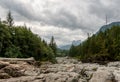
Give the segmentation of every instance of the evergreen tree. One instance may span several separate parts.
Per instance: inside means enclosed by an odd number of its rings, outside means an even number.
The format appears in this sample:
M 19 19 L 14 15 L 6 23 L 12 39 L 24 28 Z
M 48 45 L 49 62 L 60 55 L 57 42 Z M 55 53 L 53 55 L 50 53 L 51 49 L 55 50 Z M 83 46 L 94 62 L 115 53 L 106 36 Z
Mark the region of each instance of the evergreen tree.
M 53 51 L 56 56 L 57 54 L 57 46 L 55 40 L 54 42 L 54 37 L 52 35 L 51 40 L 49 45 Z
M 69 56 L 74 57 L 75 55 L 75 47 L 72 43 L 72 45 L 69 51 Z
M 71 57 L 78 57 L 82 60 L 80 61 L 89 62 L 96 62 L 101 61 L 99 62 L 106 61 L 113 61 L 120 60 L 120 26 L 114 26 L 110 29 L 108 29 L 104 32 L 102 32 L 102 31 L 97 34 L 94 35 L 90 37 L 88 37 L 88 39 L 83 42 L 78 46 L 71 46 L 69 53 Z
M 9 27 L 13 26 L 14 23 L 13 18 L 10 10 L 7 15 L 7 23 Z
M 3 23 L 3 21 L 1 21 L 0 26 L 0 57 L 7 57 L 24 58 L 33 57 L 36 59 L 34 60 L 45 61 L 50 61 L 54 63 L 55 63 L 56 59 L 55 61 L 55 56 L 53 51 L 51 47 L 47 44 L 47 42 L 41 40 L 40 36 L 39 36 L 36 34 L 32 33 L 32 31 L 26 26 L 13 26 L 13 19 L 11 15 L 11 12 L 9 12 L 7 16 L 7 23 Z M 54 45 L 56 45 L 54 41 L 53 39 Z

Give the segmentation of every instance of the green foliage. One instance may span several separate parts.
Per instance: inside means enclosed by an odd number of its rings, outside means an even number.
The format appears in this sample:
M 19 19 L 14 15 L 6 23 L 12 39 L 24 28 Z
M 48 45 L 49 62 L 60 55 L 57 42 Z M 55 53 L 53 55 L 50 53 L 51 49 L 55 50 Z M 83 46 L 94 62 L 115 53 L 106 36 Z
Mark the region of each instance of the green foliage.
M 56 56 L 57 54 L 57 46 L 55 40 L 54 42 L 54 37 L 52 36 L 51 40 L 49 45 L 53 51 Z
M 17 57 L 21 58 L 22 57 L 24 58 L 33 57 L 37 60 L 44 61 L 50 61 L 55 62 L 55 51 L 52 50 L 52 46 L 51 48 L 44 40 L 40 40 L 42 39 L 37 35 L 32 33 L 32 31 L 25 26 L 13 26 L 13 20 L 10 12 L 9 11 L 7 18 L 7 23 L 9 24 L 3 23 L 5 22 L 0 22 L 0 56 L 3 57 L 12 57 L 16 58 Z
M 67 50 L 63 50 L 58 48 L 57 51 L 57 57 L 63 57 L 68 56 L 69 51 Z
M 11 14 L 11 11 L 9 11 L 7 17 L 7 23 L 9 27 L 13 26 L 13 22 L 14 24 L 13 19 L 13 18 Z
M 20 51 L 20 48 L 13 45 L 11 46 L 7 48 L 6 47 L 5 57 L 14 58 L 20 57 L 18 58 L 22 57 L 22 55 Z
M 87 62 L 105 61 L 111 61 L 120 60 L 120 26 L 113 26 L 112 28 L 107 30 L 104 32 L 99 32 L 98 34 L 91 36 L 93 37 L 88 37 L 88 39 L 78 46 L 74 47 L 76 46 L 72 46 L 69 52 L 70 56 L 73 57 L 79 57 L 82 61 Z

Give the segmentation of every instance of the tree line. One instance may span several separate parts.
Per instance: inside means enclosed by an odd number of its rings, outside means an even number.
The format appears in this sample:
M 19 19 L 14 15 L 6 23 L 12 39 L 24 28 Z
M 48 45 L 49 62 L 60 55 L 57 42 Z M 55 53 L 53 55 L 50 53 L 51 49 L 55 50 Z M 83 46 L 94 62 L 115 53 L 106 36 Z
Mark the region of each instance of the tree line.
M 69 51 L 69 56 L 78 58 L 79 59 L 84 62 L 95 62 L 110 61 L 115 61 L 120 60 L 120 26 L 114 26 L 110 29 L 108 29 L 104 32 L 101 31 L 97 34 L 92 35 L 92 36 L 87 38 L 87 40 L 86 40 L 78 46 L 76 46 L 72 45 Z
M 36 34 L 32 33 L 32 31 L 28 28 L 25 26 L 14 26 L 14 21 L 10 11 L 9 11 L 8 15 L 7 13 L 6 21 L 0 21 L 0 56 L 3 57 L 22 58 L 34 57 L 36 60 L 45 61 L 50 61 L 55 62 L 55 59 L 57 46 L 54 40 L 54 39 L 53 35 L 52 38 L 49 44 L 44 40 L 43 40 Z

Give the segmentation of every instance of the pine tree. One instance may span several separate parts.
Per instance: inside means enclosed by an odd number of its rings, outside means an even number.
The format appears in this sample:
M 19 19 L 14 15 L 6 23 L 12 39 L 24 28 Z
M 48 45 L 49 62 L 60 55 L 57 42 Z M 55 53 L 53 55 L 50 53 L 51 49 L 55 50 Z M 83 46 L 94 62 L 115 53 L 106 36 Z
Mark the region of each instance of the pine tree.
M 13 26 L 14 23 L 13 18 L 10 10 L 7 15 L 7 23 L 9 27 Z
M 56 53 L 57 50 L 57 46 L 55 40 L 54 42 L 54 37 L 52 36 L 49 46 L 50 46 L 56 56 L 57 52 Z
M 100 63 L 98 62 L 109 61 L 120 60 L 120 26 L 115 26 L 111 27 L 111 29 L 108 29 L 104 32 L 102 32 L 102 31 L 97 34 L 91 36 L 90 37 L 88 33 L 88 39 L 83 42 L 78 46 L 73 46 L 70 48 L 69 55 L 73 57 L 76 57 L 81 59 L 81 61 L 86 62 L 96 62 Z
M 76 52 L 75 51 L 75 47 L 72 43 L 72 45 L 69 51 L 69 55 L 70 57 L 74 57 Z

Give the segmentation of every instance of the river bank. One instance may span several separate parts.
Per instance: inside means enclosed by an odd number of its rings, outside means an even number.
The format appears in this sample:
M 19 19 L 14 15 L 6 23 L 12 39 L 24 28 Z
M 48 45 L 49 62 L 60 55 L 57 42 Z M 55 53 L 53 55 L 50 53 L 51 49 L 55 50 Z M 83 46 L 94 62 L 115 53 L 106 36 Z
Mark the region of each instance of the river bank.
M 78 60 L 67 57 L 59 57 L 55 59 L 57 59 L 57 63 L 55 64 L 53 64 L 49 62 L 43 62 L 40 66 L 36 66 L 25 61 L 0 61 L 0 82 L 120 82 L 120 62 L 109 62 L 108 64 L 104 65 L 100 65 L 96 63 L 82 63 L 79 61 Z

